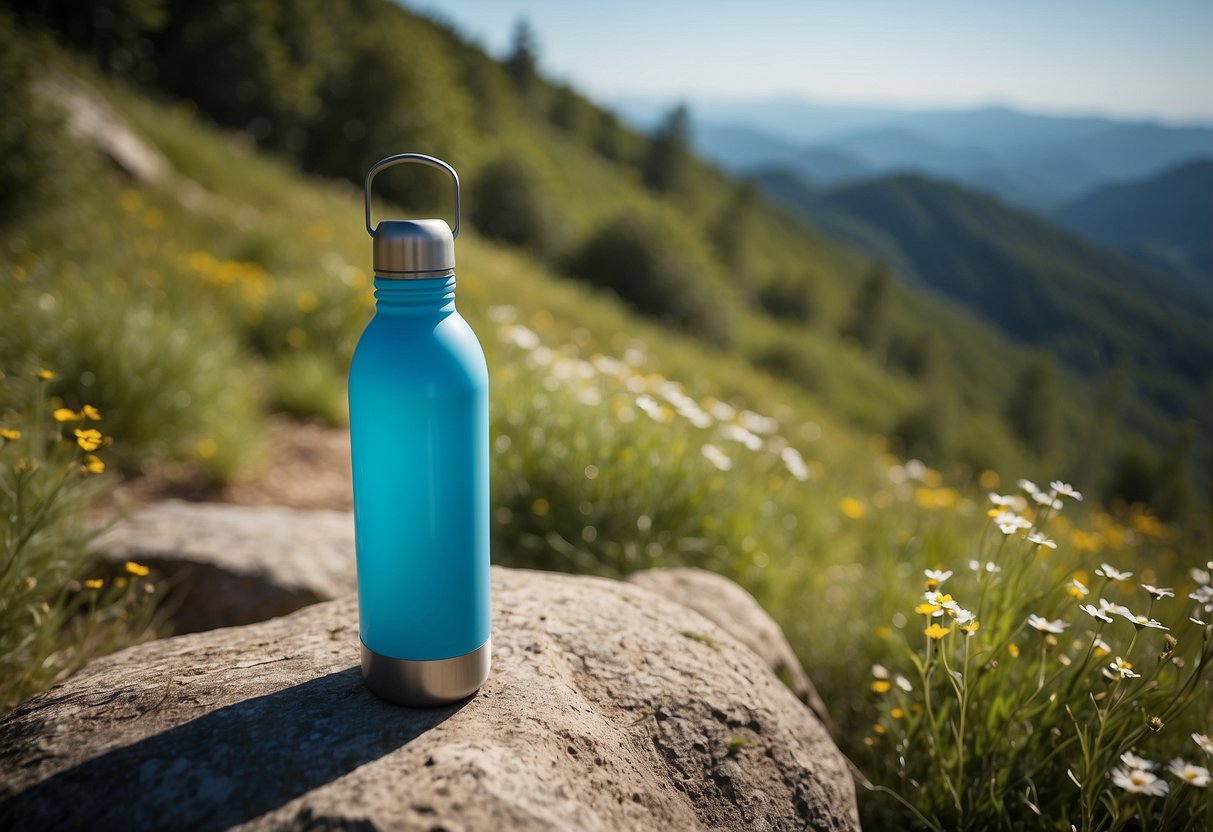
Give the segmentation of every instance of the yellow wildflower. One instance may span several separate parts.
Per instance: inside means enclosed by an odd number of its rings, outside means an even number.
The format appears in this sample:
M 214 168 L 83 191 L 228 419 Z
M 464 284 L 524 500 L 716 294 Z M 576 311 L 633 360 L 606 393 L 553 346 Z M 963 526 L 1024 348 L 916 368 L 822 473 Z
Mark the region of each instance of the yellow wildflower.
M 873 727 L 873 732 L 879 735 L 885 734 L 887 729 L 883 725 L 879 724 L 875 724 Z
M 100 474 L 104 472 L 105 468 L 105 464 L 97 455 L 91 454 L 86 454 L 84 467 L 87 472 L 95 474 Z
M 56 376 L 55 372 L 44 368 L 37 371 L 36 375 L 40 380 L 47 381 L 53 380 Z
M 102 579 L 89 579 L 84 581 L 84 585 L 86 588 L 95 590 L 103 588 L 104 582 Z
M 951 630 L 950 626 L 946 628 L 937 623 L 933 623 L 923 631 L 931 640 L 938 640 L 949 634 Z
M 101 421 L 101 414 L 97 408 L 90 404 L 84 404 L 81 413 L 90 420 L 95 421 Z
M 78 430 L 74 432 L 76 437 L 77 443 L 82 449 L 88 452 L 95 451 L 100 445 L 103 439 L 102 433 L 94 429 Z
M 980 622 L 976 619 L 973 620 L 965 624 L 959 625 L 960 629 L 967 634 L 975 633 L 980 627 Z
M 150 572 L 150 568 L 148 567 L 133 561 L 127 561 L 124 565 L 125 570 L 131 574 L 140 577 L 147 576 Z
M 876 693 L 881 694 L 888 692 L 890 690 L 891 684 L 887 679 L 877 679 L 871 683 L 871 690 Z
M 855 520 L 863 518 L 866 513 L 866 509 L 862 502 L 855 498 L 851 497 L 845 497 L 840 504 L 840 508 L 844 516 L 850 519 Z
M 898 708 L 893 708 L 890 712 L 890 716 L 895 719 L 899 719 L 904 718 L 905 712 L 902 708 L 896 707 Z
M 1012 643 L 1008 645 L 1008 652 L 1013 658 L 1017 658 L 1020 654 L 1020 649 L 1016 643 Z
M 943 609 L 941 608 L 943 607 L 933 604 L 922 602 L 913 609 L 916 614 L 929 616 Z
M 550 511 L 550 504 L 545 498 L 537 498 L 532 505 L 532 513 L 538 516 L 546 516 Z
M 54 410 L 52 413 L 53 418 L 58 422 L 79 421 L 83 419 L 83 415 L 69 408 L 61 407 Z
M 20 438 L 22 434 L 20 430 L 7 428 L 0 428 L 0 438 L 10 441 L 14 441 Z

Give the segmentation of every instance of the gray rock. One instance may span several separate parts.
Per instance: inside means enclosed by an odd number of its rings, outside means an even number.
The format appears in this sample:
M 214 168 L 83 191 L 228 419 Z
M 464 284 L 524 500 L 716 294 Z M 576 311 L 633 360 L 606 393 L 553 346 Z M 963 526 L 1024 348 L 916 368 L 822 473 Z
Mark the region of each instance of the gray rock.
M 725 577 L 702 569 L 675 567 L 646 570 L 629 575 L 628 580 L 694 610 L 723 628 L 764 660 L 767 664 L 827 726 L 831 725 L 828 711 L 780 627 L 761 606 L 755 598 L 739 585 Z
M 397 708 L 374 699 L 359 682 L 355 600 L 349 597 L 256 625 L 177 637 L 142 645 L 94 662 L 76 676 L 0 718 L 0 828 L 158 828 L 544 830 L 724 829 L 857 829 L 853 788 L 845 762 L 817 721 L 754 653 L 700 615 L 625 582 L 494 568 L 494 668 L 480 694 L 459 705 L 426 711 Z
M 131 559 L 151 566 L 174 582 L 173 623 L 178 633 L 251 623 L 290 613 L 305 606 L 351 594 L 356 588 L 353 521 L 351 513 L 167 501 L 146 507 L 101 535 L 94 546 L 104 558 L 120 563 Z

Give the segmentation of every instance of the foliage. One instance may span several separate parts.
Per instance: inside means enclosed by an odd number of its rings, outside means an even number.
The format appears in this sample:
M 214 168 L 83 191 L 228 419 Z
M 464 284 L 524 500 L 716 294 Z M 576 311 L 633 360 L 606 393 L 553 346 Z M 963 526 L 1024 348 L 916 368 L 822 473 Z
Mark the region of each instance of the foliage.
M 1147 757 L 1188 757 L 1207 767 L 1213 746 L 1192 745 L 1188 725 L 1211 707 L 1208 665 L 1213 658 L 1213 592 L 1205 569 L 1178 576 L 1192 592 L 1132 583 L 1133 572 L 1060 557 L 1058 543 L 1044 535 L 1047 528 L 1071 529 L 1058 514 L 1064 501 L 1082 496 L 1060 481 L 1044 491 L 1023 480 L 1024 495 L 992 495 L 991 518 L 969 565 L 947 561 L 925 569 L 925 594 L 903 614 L 905 651 L 873 666 L 869 700 L 874 719 L 863 757 L 870 779 L 896 800 L 871 816 L 880 828 L 981 829 L 1047 826 L 1087 830 L 1124 828 L 1135 817 L 1141 828 L 1195 828 L 1212 809 L 1207 768 L 1188 770 L 1193 779 L 1170 780 Z
M 650 188 L 661 193 L 678 192 L 686 189 L 691 173 L 691 144 L 689 112 L 685 105 L 679 105 L 672 110 L 650 140 L 643 167 L 644 182 Z
M 65 136 L 62 115 L 49 106 L 35 88 L 38 75 L 36 68 L 49 51 L 41 40 L 22 35 L 12 17 L 0 9 L 0 77 L 5 80 L 0 86 L 0 229 L 10 226 L 29 213 L 53 210 L 71 185 L 71 147 Z
M 77 669 L 91 658 L 146 637 L 151 631 L 156 588 L 146 566 L 128 562 L 123 573 L 108 580 L 87 549 L 94 532 L 87 527 L 84 510 L 98 494 L 110 440 L 100 433 L 103 412 L 88 403 L 76 411 L 46 396 L 55 374 L 43 368 L 36 371 L 24 367 L 10 375 L 0 374 L 6 400 L 17 402 L 17 408 L 0 410 L 0 713 Z
M 570 270 L 582 278 L 610 289 L 641 312 L 665 320 L 714 344 L 727 345 L 731 338 L 730 312 L 722 279 L 700 243 L 685 233 L 680 226 L 662 213 L 638 214 L 629 212 L 608 223 L 587 240 L 570 265 Z
M 1021 371 L 1005 403 L 1005 416 L 1014 433 L 1037 455 L 1043 457 L 1048 456 L 1055 448 L 1058 427 L 1056 414 L 1057 400 L 1060 394 L 1053 364 L 1047 356 L 1042 355 L 1027 364 Z
M 552 198 L 543 180 L 543 171 L 536 165 L 516 155 L 506 155 L 490 161 L 479 172 L 469 188 L 470 218 L 477 228 L 487 236 L 529 249 L 542 258 L 551 257 L 558 248 L 562 232 L 559 215 L 552 209 Z

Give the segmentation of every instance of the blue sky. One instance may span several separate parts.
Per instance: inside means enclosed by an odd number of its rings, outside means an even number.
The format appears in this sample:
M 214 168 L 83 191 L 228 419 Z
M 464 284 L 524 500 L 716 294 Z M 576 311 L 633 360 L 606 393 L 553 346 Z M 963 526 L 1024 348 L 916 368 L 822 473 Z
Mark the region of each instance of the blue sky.
M 600 100 L 629 96 L 674 98 L 733 97 L 753 98 L 792 97 L 824 102 L 956 108 L 997 102 L 1037 111 L 1162 117 L 1171 120 L 1213 120 L 1213 0 L 907 0 L 803 2 L 784 0 L 703 0 L 693 3 L 662 0 L 616 0 L 612 3 L 548 0 L 407 0 L 405 5 L 443 17 L 498 56 L 508 51 L 514 22 L 525 14 L 538 37 L 543 71 L 566 80 Z

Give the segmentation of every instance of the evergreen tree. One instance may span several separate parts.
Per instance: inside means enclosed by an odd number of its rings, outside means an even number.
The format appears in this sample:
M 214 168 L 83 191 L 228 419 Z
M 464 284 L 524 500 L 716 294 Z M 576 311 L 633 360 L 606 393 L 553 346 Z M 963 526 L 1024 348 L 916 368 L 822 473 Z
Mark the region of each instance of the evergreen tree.
M 650 188 L 661 193 L 677 192 L 685 189 L 690 176 L 692 161 L 690 123 L 689 113 L 685 105 L 680 104 L 672 110 L 663 124 L 649 141 L 643 171 L 645 184 Z
M 841 330 L 841 334 L 858 342 L 864 349 L 877 354 L 883 352 L 887 337 L 889 304 L 892 282 L 887 264 L 880 263 L 873 270 L 860 288 L 856 296 L 851 316 Z
M 750 240 L 754 226 L 759 196 L 757 188 L 753 182 L 748 180 L 740 183 L 733 189 L 731 197 L 711 228 L 711 237 L 722 265 L 727 269 L 731 280 L 745 299 L 750 301 L 753 295 L 752 254 Z
M 506 68 L 524 104 L 532 106 L 540 86 L 538 75 L 538 50 L 537 41 L 528 19 L 522 16 L 515 23 L 511 53 L 505 62 Z
M 1052 359 L 1042 353 L 1030 360 L 1019 374 L 1013 392 L 1004 405 L 1004 415 L 1014 434 L 1032 451 L 1040 457 L 1045 457 L 1054 450 L 1058 423 L 1057 414 L 1058 394 L 1055 368 Z

